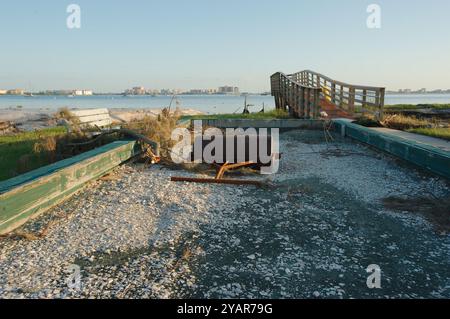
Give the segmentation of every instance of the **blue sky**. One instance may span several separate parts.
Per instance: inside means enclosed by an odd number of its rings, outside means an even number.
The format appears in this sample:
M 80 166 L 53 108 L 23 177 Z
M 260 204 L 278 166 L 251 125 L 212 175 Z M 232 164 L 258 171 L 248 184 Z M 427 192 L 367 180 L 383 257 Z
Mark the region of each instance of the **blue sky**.
M 2 0 L 0 12 L 0 89 L 18 87 L 34 90 L 52 89 L 91 88 L 97 91 L 120 91 L 132 86 L 140 85 L 150 88 L 212 88 L 222 85 L 236 85 L 247 91 L 269 90 L 269 75 L 277 71 L 289 73 L 307 69 L 315 70 L 336 79 L 352 83 L 385 86 L 391 89 L 404 88 L 450 88 L 450 0 L 271 0 L 190 0 L 127 0 L 72 0 L 10 1 Z M 72 3 L 80 4 L 82 24 L 80 30 L 71 30 L 66 27 L 66 7 Z M 382 29 L 368 29 L 366 7 L 373 2 L 382 7 Z

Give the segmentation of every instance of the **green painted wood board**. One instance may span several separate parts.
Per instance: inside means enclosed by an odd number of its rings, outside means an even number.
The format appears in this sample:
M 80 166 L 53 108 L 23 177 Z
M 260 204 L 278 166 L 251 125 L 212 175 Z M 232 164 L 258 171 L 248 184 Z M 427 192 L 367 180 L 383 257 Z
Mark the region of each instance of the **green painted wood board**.
M 66 160 L 58 162 L 0 183 L 0 234 L 8 233 L 20 226 L 31 218 L 36 217 L 71 195 L 89 182 L 102 176 L 115 167 L 139 153 L 136 141 L 117 141 Z

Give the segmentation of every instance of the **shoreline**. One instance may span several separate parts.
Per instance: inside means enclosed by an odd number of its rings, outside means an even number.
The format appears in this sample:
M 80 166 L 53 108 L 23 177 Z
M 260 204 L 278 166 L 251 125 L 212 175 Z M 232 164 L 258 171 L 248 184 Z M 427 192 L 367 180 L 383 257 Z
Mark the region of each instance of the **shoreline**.
M 16 108 L 9 108 L 7 109 L 0 109 L 0 123 L 5 122 L 9 122 L 22 131 L 29 131 L 57 126 L 56 120 L 53 117 L 57 110 L 49 109 L 38 109 Z M 140 120 L 147 116 L 155 117 L 161 114 L 162 108 L 153 108 L 149 109 L 139 108 L 108 108 L 111 117 L 115 122 L 122 123 L 127 123 L 136 120 Z M 203 112 L 190 108 L 180 109 L 181 116 L 192 115 L 203 115 Z M 79 110 L 79 108 L 71 108 L 68 110 Z

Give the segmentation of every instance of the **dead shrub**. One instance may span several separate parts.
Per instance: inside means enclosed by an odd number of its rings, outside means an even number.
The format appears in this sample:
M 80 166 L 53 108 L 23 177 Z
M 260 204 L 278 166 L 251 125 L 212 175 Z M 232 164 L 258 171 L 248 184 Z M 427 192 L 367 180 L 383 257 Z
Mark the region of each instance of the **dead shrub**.
M 55 119 L 60 120 L 66 120 L 70 122 L 79 122 L 79 119 L 66 107 L 58 109 L 58 110 L 54 115 Z
M 400 130 L 406 130 L 422 128 L 432 128 L 437 127 L 439 123 L 436 119 L 424 119 L 418 118 L 414 116 L 408 116 L 399 114 L 395 114 L 387 115 L 382 121 L 378 121 L 374 116 L 367 114 L 356 119 L 355 123 L 363 126 L 370 127 L 383 127 Z
M 85 136 L 85 132 L 84 134 L 83 131 L 80 126 L 80 122 L 79 118 L 75 115 L 66 107 L 59 109 L 53 116 L 57 123 L 62 124 L 68 126 L 70 126 L 72 133 L 78 136 Z
M 49 162 L 54 162 L 56 158 L 57 144 L 57 138 L 52 136 L 51 137 L 47 137 L 43 138 L 34 144 L 33 148 L 33 152 L 36 154 L 40 154 L 48 157 Z
M 161 114 L 156 117 L 146 116 L 142 120 L 131 122 L 126 125 L 126 128 L 137 132 L 160 144 L 161 152 L 161 157 L 170 161 L 171 158 L 170 151 L 176 142 L 171 139 L 172 131 L 177 127 L 177 123 L 180 117 L 180 113 L 178 109 L 174 112 L 171 112 L 166 108 L 162 110 Z
M 414 116 L 407 116 L 399 114 L 393 114 L 386 117 L 381 123 L 384 127 L 401 130 L 405 130 L 419 128 L 430 128 L 436 125 L 435 121 L 431 120 L 420 119 Z

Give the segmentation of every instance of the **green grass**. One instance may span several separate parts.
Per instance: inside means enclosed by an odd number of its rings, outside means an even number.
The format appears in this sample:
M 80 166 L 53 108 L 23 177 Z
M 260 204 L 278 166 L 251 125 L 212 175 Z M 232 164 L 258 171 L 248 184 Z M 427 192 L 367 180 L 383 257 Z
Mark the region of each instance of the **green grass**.
M 263 113 L 239 114 L 225 114 L 205 115 L 183 116 L 179 119 L 183 121 L 185 120 L 208 119 L 253 119 L 257 120 L 264 119 L 286 119 L 290 118 L 289 114 L 285 111 L 279 110 L 273 110 Z
M 43 138 L 47 137 L 58 136 L 66 134 L 66 128 L 62 127 L 55 127 L 31 132 L 27 132 L 4 136 L 0 136 L 0 181 L 8 179 L 20 174 L 43 166 L 49 164 L 47 157 L 33 153 L 33 147 L 36 142 Z M 26 156 L 27 157 L 26 161 L 20 159 Z
M 394 105 L 387 105 L 385 106 L 385 110 L 407 110 L 426 109 L 450 109 L 450 104 L 420 104 L 416 105 L 412 104 L 396 104 Z
M 52 128 L 48 128 L 40 130 L 30 131 L 32 132 L 26 132 L 10 135 L 0 136 L 0 145 L 14 143 L 22 142 L 35 141 L 43 137 L 59 136 L 66 133 L 67 131 L 65 127 L 54 127 Z
M 450 141 L 450 128 L 417 128 L 415 129 L 411 129 L 407 131 L 409 132 L 424 135 L 443 139 L 448 140 Z

